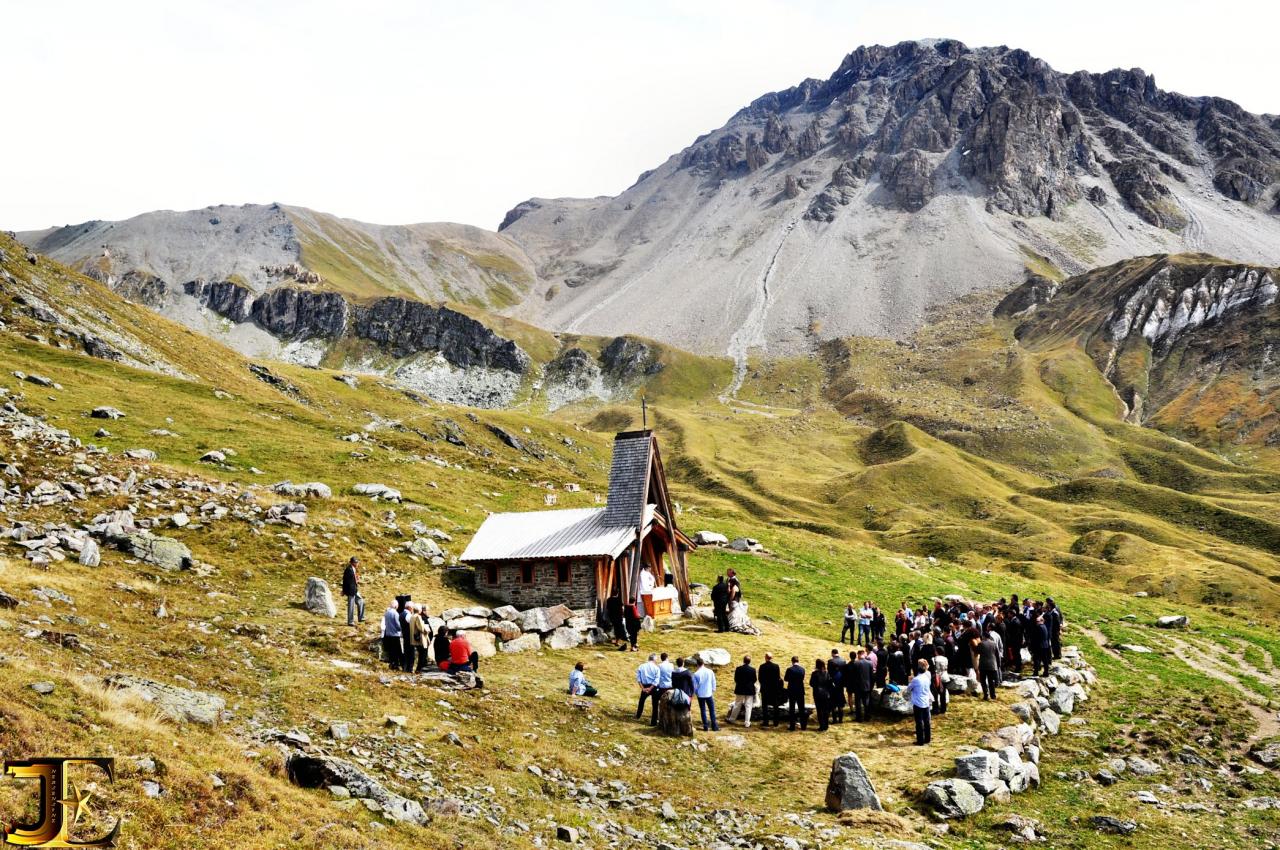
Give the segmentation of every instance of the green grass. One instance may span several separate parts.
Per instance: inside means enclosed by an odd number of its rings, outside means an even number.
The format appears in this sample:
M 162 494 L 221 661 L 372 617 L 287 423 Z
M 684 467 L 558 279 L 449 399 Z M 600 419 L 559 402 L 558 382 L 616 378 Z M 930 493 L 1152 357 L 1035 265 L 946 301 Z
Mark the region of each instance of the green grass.
M 1040 819 L 1054 847 L 1237 847 L 1276 832 L 1276 814 L 1240 810 L 1242 798 L 1280 793 L 1276 774 L 1215 769 L 1242 762 L 1255 723 L 1241 702 L 1276 700 L 1273 687 L 1256 675 L 1239 676 L 1240 690 L 1210 676 L 1150 625 L 1164 613 L 1189 612 L 1193 627 L 1178 636 L 1199 652 L 1216 643 L 1269 676 L 1267 657 L 1280 658 L 1273 506 L 1264 473 L 1119 419 L 1117 406 L 1081 349 L 1018 350 L 1000 328 L 955 317 L 926 331 L 915 350 L 879 341 L 853 341 L 819 363 L 760 364 L 749 391 L 776 416 L 742 414 L 713 400 L 728 380 L 728 364 L 661 350 L 666 372 L 647 389 L 684 529 L 758 537 L 773 554 L 758 557 L 702 547 L 689 558 L 693 580 L 707 582 L 731 566 L 740 572 L 761 638 L 679 629 L 645 637 L 645 647 L 685 654 L 714 644 L 740 654 L 826 655 L 837 637 L 843 604 L 870 597 L 889 609 L 947 594 L 1055 596 L 1068 614 L 1067 642 L 1079 644 L 1102 677 L 1076 725 L 1046 743 L 1042 788 L 936 835 L 916 809 L 916 793 L 984 730 L 1013 721 L 1003 706 L 957 699 L 927 759 L 917 757 L 905 724 L 846 725 L 824 738 L 750 731 L 741 751 L 716 742 L 707 753 L 688 753 L 631 722 L 635 656 L 583 649 L 491 659 L 483 668 L 490 694 L 451 695 L 378 679 L 366 645 L 373 628 L 355 633 L 296 607 L 308 575 L 336 578 L 349 554 L 363 558 L 371 615 L 402 589 L 440 609 L 474 601 L 442 583 L 440 572 L 398 550 L 413 519 L 446 530 L 457 555 L 489 511 L 540 508 L 551 481 L 563 507 L 590 506 L 606 486 L 612 432 L 637 425 L 636 405 L 572 406 L 545 418 L 532 409 L 481 412 L 418 401 L 372 377 L 349 389 L 326 370 L 271 364 L 307 398 L 301 403 L 252 378 L 243 359 L 79 279 L 45 270 L 58 295 L 102 311 L 184 369 L 187 379 L 138 370 L 27 340 L 30 326 L 5 292 L 0 383 L 29 411 L 115 453 L 93 461 L 122 478 L 134 466 L 118 459 L 119 450 L 145 445 L 161 453 L 150 473 L 222 480 L 274 501 L 261 487 L 282 479 L 326 481 L 337 495 L 313 506 L 306 528 L 287 529 L 232 520 L 175 532 L 210 569 L 206 575 L 160 573 L 108 549 L 96 570 L 67 563 L 37 571 L 0 549 L 0 588 L 31 604 L 2 615 L 0 651 L 14 685 L 0 711 L 0 752 L 150 753 L 164 765 L 162 798 L 143 797 L 131 760 L 103 800 L 127 817 L 128 837 L 154 847 L 351 846 L 550 846 L 555 822 L 584 827 L 604 817 L 688 847 L 652 811 L 590 811 L 525 770 L 531 763 L 601 784 L 616 778 L 683 809 L 731 809 L 762 817 L 758 835 L 811 834 L 786 822 L 787 811 L 836 829 L 820 805 L 831 758 L 851 749 L 863 756 L 889 809 L 910 821 L 891 837 L 965 849 L 1006 845 L 994 822 L 1011 811 Z M 409 716 L 399 752 L 405 769 L 428 770 L 453 793 L 492 785 L 501 825 L 525 821 L 532 831 L 500 834 L 484 819 L 456 818 L 375 835 L 368 825 L 374 815 L 287 784 L 276 748 L 244 739 L 249 723 L 304 730 L 322 745 L 329 720 L 349 720 L 363 752 L 386 745 L 385 714 Z M 177 728 L 92 686 L 107 666 L 225 694 L 237 717 L 224 729 Z M 69 629 L 68 610 L 33 603 L 37 585 L 70 593 L 90 652 L 74 652 L 22 637 L 42 615 Z M 1131 793 L 1185 778 L 1208 778 L 1213 788 L 1171 798 L 1223 806 L 1228 818 L 1135 806 Z M 1161 759 L 1169 773 L 1108 788 L 1074 778 L 1129 753 Z M 586 713 L 568 708 L 559 692 L 575 660 L 583 660 L 604 697 Z M 29 481 L 64 476 L 71 460 L 4 446 Z M 1144 828 L 1126 840 L 1093 833 L 1087 819 L 1102 812 L 1137 818 Z M 361 480 L 400 488 L 408 501 L 393 511 L 349 492 Z M 95 500 L 36 513 L 37 521 L 77 521 L 124 500 Z M 487 429 L 492 422 L 549 450 L 542 461 L 510 450 Z M 1152 655 L 1111 654 L 1089 637 L 1096 629 L 1110 642 L 1151 645 Z M 226 446 L 238 452 L 227 469 L 197 463 L 203 450 Z M 11 369 L 48 374 L 63 390 L 43 390 L 9 376 Z M 537 337 L 529 347 L 577 344 L 596 354 L 603 340 Z M 104 402 L 126 411 L 125 419 L 104 424 L 85 413 Z M 1172 761 L 1184 747 L 1214 764 L 1208 769 Z M 380 776 L 402 792 L 423 796 L 416 784 L 383 771 Z M 464 434 L 465 448 L 441 438 L 446 418 Z M 58 683 L 49 699 L 25 687 L 44 678 Z M 366 443 L 338 439 L 377 421 Z M 332 666 L 334 658 L 367 665 L 355 674 Z M 850 827 L 833 847 L 874 831 Z M 462 749 L 440 739 L 450 730 L 462 737 Z M 1088 477 L 1105 468 L 1121 478 Z M 115 436 L 93 439 L 102 424 Z

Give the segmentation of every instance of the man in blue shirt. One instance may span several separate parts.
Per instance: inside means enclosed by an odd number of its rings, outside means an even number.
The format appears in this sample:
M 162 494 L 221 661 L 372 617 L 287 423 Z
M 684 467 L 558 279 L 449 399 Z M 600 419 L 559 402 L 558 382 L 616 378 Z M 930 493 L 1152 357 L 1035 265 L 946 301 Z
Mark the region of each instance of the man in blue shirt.
M 569 680 L 568 691 L 571 695 L 578 696 L 593 697 L 597 696 L 597 691 L 585 677 L 585 664 L 580 661 L 576 663 L 574 670 L 570 673 Z
M 694 661 L 698 666 L 693 675 L 695 694 L 699 703 L 700 713 L 704 731 L 719 731 L 716 715 L 714 697 L 716 689 L 716 679 L 713 669 L 699 661 Z
M 382 643 L 385 659 L 392 669 L 399 669 L 402 663 L 401 642 L 401 627 L 397 602 L 393 601 L 384 613 L 382 632 Z
M 922 658 L 917 663 L 918 674 L 909 681 L 908 690 L 915 720 L 916 738 L 916 746 L 923 746 L 931 742 L 932 676 L 929 671 L 929 662 Z
M 672 688 L 673 684 L 672 679 L 675 667 L 669 659 L 668 653 L 664 652 L 659 655 L 659 661 L 658 665 L 659 675 L 654 698 L 654 702 L 660 702 L 663 695 Z
M 661 674 L 656 655 L 651 653 L 646 661 L 637 667 L 636 680 L 640 688 L 640 693 L 638 705 L 635 716 L 638 721 L 642 716 L 646 700 L 652 698 L 651 715 L 651 726 L 657 726 L 658 695 L 657 689 Z M 668 674 L 668 688 L 670 679 Z

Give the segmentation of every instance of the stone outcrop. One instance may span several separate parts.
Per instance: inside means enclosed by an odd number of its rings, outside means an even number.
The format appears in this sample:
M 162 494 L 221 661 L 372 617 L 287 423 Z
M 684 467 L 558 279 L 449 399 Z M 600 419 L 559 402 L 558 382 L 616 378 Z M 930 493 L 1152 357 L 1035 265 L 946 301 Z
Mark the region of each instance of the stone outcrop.
M 420 803 L 390 791 L 355 764 L 335 757 L 294 752 L 289 757 L 285 764 L 287 776 L 295 784 L 305 788 L 345 788 L 351 798 L 372 801 L 377 804 L 381 813 L 389 819 L 422 825 L 430 820 Z
M 482 367 L 523 374 L 530 365 L 529 357 L 512 341 L 499 336 L 480 322 L 450 308 L 397 297 L 380 298 L 366 305 L 349 302 L 340 292 L 281 286 L 255 296 L 248 288 L 232 282 L 191 281 L 184 285 L 184 291 L 218 314 L 236 322 L 250 322 L 284 340 L 337 340 L 346 335 L 372 342 L 395 357 L 406 357 L 426 352 L 439 352 L 449 364 L 459 368 Z
M 843 811 L 851 809 L 863 809 L 882 812 L 883 807 L 867 772 L 856 754 L 849 752 L 837 757 L 833 763 L 826 792 L 825 804 L 830 811 Z
M 1072 277 L 1055 288 L 1030 279 L 1003 301 L 1000 309 L 1003 314 L 1024 314 L 1014 334 L 1028 345 L 1063 334 L 1077 339 L 1128 407 L 1127 418 L 1136 425 L 1154 421 L 1171 431 L 1182 431 L 1188 422 L 1204 419 L 1217 432 L 1196 434 L 1202 438 L 1269 445 L 1280 442 L 1280 416 L 1255 413 L 1257 399 L 1280 393 L 1280 360 L 1271 352 L 1280 324 L 1280 272 L 1273 268 L 1227 263 L 1197 253 L 1136 258 Z M 1174 402 L 1181 402 L 1166 416 L 1163 410 Z
M 328 583 L 324 580 L 317 577 L 309 577 L 306 582 L 304 600 L 304 607 L 310 612 L 331 618 L 336 616 L 337 610 Z
M 107 686 L 132 693 L 154 706 L 172 720 L 210 726 L 218 723 L 226 706 L 225 700 L 219 696 L 127 674 L 114 674 L 104 679 Z

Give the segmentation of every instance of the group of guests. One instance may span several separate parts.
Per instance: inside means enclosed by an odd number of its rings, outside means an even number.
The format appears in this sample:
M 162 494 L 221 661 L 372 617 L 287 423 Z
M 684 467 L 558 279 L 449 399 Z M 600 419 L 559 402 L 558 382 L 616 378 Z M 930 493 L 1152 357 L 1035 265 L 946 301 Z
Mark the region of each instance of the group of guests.
M 1051 597 L 1042 600 L 1022 599 L 1015 595 L 989 604 L 971 604 L 961 600 L 935 601 L 932 610 L 925 605 L 914 611 L 905 600 L 895 616 L 895 635 L 889 644 L 908 654 L 909 670 L 919 658 L 947 657 L 948 672 L 963 675 L 975 670 L 981 679 L 984 674 L 995 676 L 997 685 L 1001 674 L 1005 669 L 1020 676 L 1024 664 L 1022 650 L 1026 648 L 1033 664 L 1033 675 L 1047 675 L 1051 660 L 1061 658 L 1061 634 L 1064 621 L 1062 612 Z M 989 639 L 995 646 L 985 645 Z
M 437 629 L 431 625 L 428 605 L 414 602 L 409 594 L 396 596 L 384 613 L 381 630 L 382 659 L 392 670 L 421 673 L 432 667 L 441 671 L 477 673 L 479 666 L 479 655 L 472 648 L 464 633 L 442 627 Z M 359 560 L 352 557 L 344 570 L 342 588 L 348 603 L 348 626 L 355 626 L 357 614 L 359 624 L 365 620 L 365 603 L 360 591 Z
M 948 696 L 942 673 L 978 679 L 985 700 L 997 700 L 998 687 L 1007 671 L 1021 676 L 1023 647 L 1030 649 L 1035 675 L 1047 675 L 1052 658 L 1061 658 L 1062 613 L 1052 598 L 1020 600 L 1017 595 L 986 605 L 956 600 L 914 610 L 905 601 L 895 618 L 895 635 L 885 643 L 883 630 L 877 632 L 877 608 L 871 601 L 852 611 L 854 628 L 863 645 L 846 652 L 832 648 L 830 658 L 818 658 L 808 670 L 795 655 L 784 669 L 768 651 L 757 668 L 747 655 L 733 672 L 733 700 L 725 721 L 749 728 L 758 707 L 761 726 L 779 726 L 785 720 L 790 731 L 807 729 L 813 713 L 818 732 L 844 722 L 846 710 L 854 722 L 869 721 L 877 691 L 905 692 L 915 718 L 917 746 L 930 743 L 933 715 L 947 712 Z M 669 658 L 667 653 L 651 654 L 635 671 L 639 695 L 635 716 L 640 720 L 649 706 L 651 726 L 660 724 L 660 703 L 677 712 L 697 702 L 703 731 L 720 731 L 715 702 L 717 687 L 715 670 L 697 659 Z M 570 677 L 570 693 L 593 697 L 597 692 L 585 678 L 585 665 L 579 661 Z M 812 696 L 811 712 L 806 697 Z

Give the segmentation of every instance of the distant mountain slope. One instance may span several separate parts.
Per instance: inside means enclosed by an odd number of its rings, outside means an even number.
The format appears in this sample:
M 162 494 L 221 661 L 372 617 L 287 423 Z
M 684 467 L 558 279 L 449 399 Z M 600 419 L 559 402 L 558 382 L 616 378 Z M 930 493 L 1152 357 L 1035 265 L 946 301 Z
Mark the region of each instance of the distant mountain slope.
M 36 250 L 99 279 L 128 294 L 140 295 L 162 307 L 180 298 L 183 285 L 192 280 L 236 282 L 257 293 L 285 283 L 305 282 L 358 297 L 397 294 L 428 300 L 451 300 L 483 307 L 505 307 L 517 301 L 535 280 L 532 264 L 513 240 L 484 229 L 451 223 L 400 225 L 368 224 L 302 208 L 273 204 L 269 205 L 213 206 L 191 211 L 155 211 L 120 222 L 97 221 L 20 234 L 21 239 Z
M 511 210 L 499 229 L 523 246 L 537 264 L 540 283 L 519 309 L 521 317 L 550 328 L 595 333 L 637 332 L 700 351 L 729 352 L 740 359 L 759 346 L 777 355 L 806 349 L 817 339 L 854 335 L 901 336 L 920 324 L 926 309 L 974 289 L 1019 283 L 1024 267 L 1066 275 L 1137 254 L 1199 250 L 1265 264 L 1280 261 L 1280 221 L 1275 214 L 1280 173 L 1280 118 L 1249 114 L 1228 100 L 1165 93 L 1141 70 L 1062 74 L 1019 49 L 966 47 L 953 40 L 858 48 L 827 81 L 807 80 L 789 90 L 765 95 L 640 179 L 617 198 L 529 200 Z
M 1026 318 L 1015 331 L 1022 344 L 1041 348 L 1068 339 L 1077 339 L 1121 396 L 1129 421 L 1152 424 L 1202 442 L 1280 446 L 1280 277 L 1279 269 L 1235 263 L 1200 254 L 1135 258 L 1071 278 L 1058 286 L 1046 281 L 1029 281 L 1002 301 L 998 313 Z

